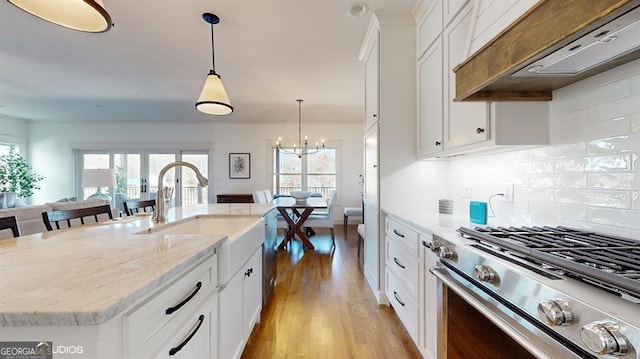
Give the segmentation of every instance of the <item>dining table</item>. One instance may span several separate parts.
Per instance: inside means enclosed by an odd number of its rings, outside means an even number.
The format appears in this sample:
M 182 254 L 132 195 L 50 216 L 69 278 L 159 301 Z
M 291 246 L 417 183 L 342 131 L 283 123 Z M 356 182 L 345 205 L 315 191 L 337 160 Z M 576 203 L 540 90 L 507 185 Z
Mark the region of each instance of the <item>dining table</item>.
M 295 235 L 299 238 L 303 245 L 303 249 L 313 249 L 315 248 L 306 234 L 304 228 L 304 223 L 314 210 L 319 209 L 326 209 L 328 205 L 327 200 L 321 197 L 310 197 L 306 199 L 298 200 L 292 197 L 279 197 L 273 200 L 275 206 L 289 226 L 284 239 L 277 248 L 285 250 L 287 244 Z

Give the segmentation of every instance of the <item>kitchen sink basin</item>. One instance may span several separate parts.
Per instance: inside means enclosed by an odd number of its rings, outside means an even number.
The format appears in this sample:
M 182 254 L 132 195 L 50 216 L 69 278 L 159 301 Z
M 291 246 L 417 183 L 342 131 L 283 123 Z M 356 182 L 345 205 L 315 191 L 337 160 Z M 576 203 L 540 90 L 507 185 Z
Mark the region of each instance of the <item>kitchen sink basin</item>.
M 265 231 L 263 218 L 251 217 L 196 217 L 187 220 L 147 229 L 136 234 L 176 235 L 187 234 L 227 235 L 227 238 L 218 249 L 218 284 L 224 286 L 264 242 Z

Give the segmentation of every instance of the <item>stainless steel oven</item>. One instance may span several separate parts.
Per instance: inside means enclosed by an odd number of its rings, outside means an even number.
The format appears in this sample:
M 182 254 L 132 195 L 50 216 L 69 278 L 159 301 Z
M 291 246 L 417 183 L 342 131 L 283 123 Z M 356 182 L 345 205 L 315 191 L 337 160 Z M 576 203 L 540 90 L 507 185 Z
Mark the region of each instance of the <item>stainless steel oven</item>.
M 441 237 L 435 236 L 429 246 L 440 258 L 437 266 L 429 270 L 439 279 L 439 358 L 609 358 L 640 359 L 640 242 L 618 237 L 560 227 L 516 227 L 504 228 L 480 227 L 473 229 L 461 227 L 457 233 Z

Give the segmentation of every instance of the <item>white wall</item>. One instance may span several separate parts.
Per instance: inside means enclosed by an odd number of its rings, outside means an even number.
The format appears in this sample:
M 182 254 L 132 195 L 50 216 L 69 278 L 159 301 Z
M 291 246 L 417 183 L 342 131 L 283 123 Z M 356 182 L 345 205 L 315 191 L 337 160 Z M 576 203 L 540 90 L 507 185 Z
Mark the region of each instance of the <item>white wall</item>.
M 133 148 L 174 148 L 173 144 L 178 144 L 186 147 L 206 145 L 211 150 L 213 164 L 212 171 L 209 176 L 212 198 L 218 193 L 248 193 L 255 189 L 266 188 L 270 175 L 269 148 L 279 136 L 296 139 L 297 127 L 290 124 L 267 125 L 237 124 L 166 124 L 118 123 L 83 124 L 73 123 L 30 123 L 29 128 L 29 139 L 33 168 L 46 177 L 42 184 L 42 190 L 36 192 L 32 203 L 44 203 L 73 195 L 75 190 L 73 179 L 74 167 L 72 152 L 74 146 L 96 146 L 96 149 L 103 149 L 101 143 L 114 146 L 131 143 Z M 362 173 L 363 149 L 362 124 L 305 124 L 302 132 L 324 137 L 328 145 L 340 145 L 340 170 L 342 181 L 338 186 L 343 190 L 338 193 L 338 204 L 359 205 L 361 189 L 358 175 Z M 251 179 L 228 179 L 228 156 L 230 152 L 251 153 Z
M 26 154 L 28 151 L 27 147 L 28 131 L 27 122 L 24 120 L 8 117 L 0 115 L 0 142 L 5 143 L 16 143 L 20 145 L 23 154 Z
M 472 199 L 486 202 L 491 194 L 500 193 L 507 182 L 515 184 L 514 203 L 503 203 L 499 197 L 492 200 L 496 217 L 488 220 L 490 225 L 561 225 L 610 233 L 640 239 L 640 61 L 635 61 L 555 92 L 550 107 L 551 146 L 546 146 L 494 155 L 477 156 L 451 160 L 449 164 L 450 178 L 449 190 L 455 201 L 455 212 L 466 214 L 469 199 L 460 197 L 460 186 L 468 184 L 472 186 Z

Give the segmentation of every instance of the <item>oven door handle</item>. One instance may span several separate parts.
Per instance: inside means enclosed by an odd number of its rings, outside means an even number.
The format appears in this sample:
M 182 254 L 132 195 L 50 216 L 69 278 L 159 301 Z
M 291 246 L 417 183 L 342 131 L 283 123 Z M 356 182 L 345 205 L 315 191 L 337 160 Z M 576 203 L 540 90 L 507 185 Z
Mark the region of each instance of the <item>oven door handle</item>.
M 428 269 L 434 276 L 468 303 L 482 314 L 488 319 L 531 353 L 538 358 L 551 359 L 554 358 L 530 341 L 531 340 L 516 330 L 508 323 L 497 315 L 496 312 L 487 307 L 482 301 L 477 298 L 465 287 L 459 284 L 448 272 L 445 268 L 436 267 Z

